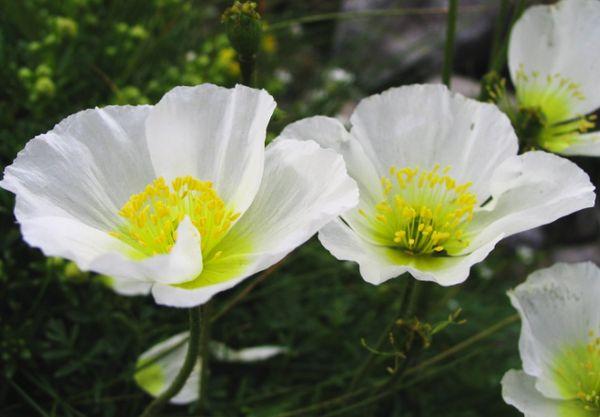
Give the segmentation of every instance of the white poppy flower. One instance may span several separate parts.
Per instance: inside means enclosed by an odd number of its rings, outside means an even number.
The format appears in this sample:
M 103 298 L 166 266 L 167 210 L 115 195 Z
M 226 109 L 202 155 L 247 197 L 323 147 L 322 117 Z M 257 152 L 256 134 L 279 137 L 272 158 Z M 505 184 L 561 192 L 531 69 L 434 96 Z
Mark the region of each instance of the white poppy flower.
M 560 264 L 536 272 L 509 294 L 512 303 L 521 316 L 522 324 L 519 347 L 523 364 L 523 371 L 510 370 L 502 380 L 504 400 L 518 409 L 527 417 L 598 417 L 600 413 L 600 303 L 600 269 L 592 263 Z
M 539 146 L 551 151 L 571 155 L 585 155 L 600 156 L 600 134 L 590 131 L 596 124 L 595 117 L 587 115 L 600 107 L 600 12 L 600 0 L 563 0 L 553 5 L 539 5 L 528 8 L 513 28 L 510 41 L 508 59 L 511 77 L 515 86 L 517 100 L 520 108 L 538 110 L 542 112 L 542 127 L 536 134 Z
M 316 144 L 281 139 L 264 148 L 267 124 L 275 106 L 273 98 L 264 91 L 238 86 L 228 89 L 206 84 L 194 87 L 178 87 L 170 91 L 154 106 L 111 106 L 82 111 L 63 120 L 52 130 L 31 140 L 6 170 L 0 186 L 17 194 L 15 213 L 26 241 L 46 254 L 71 259 L 83 270 L 90 270 L 113 277 L 114 290 L 124 294 L 142 294 L 151 291 L 158 304 L 186 307 L 201 304 L 218 292 L 228 289 L 247 277 L 277 262 L 339 214 L 356 204 L 358 191 L 354 182 L 347 174 L 342 158 L 331 150 L 325 151 Z
M 349 173 L 358 183 L 360 194 L 359 206 L 323 228 L 319 234 L 320 241 L 338 259 L 358 262 L 363 279 L 377 285 L 407 271 L 420 280 L 434 281 L 443 285 L 453 285 L 465 281 L 472 265 L 484 259 L 498 241 L 507 236 L 554 221 L 558 218 L 594 204 L 594 188 L 583 171 L 567 160 L 546 152 L 532 152 L 517 156 L 518 141 L 507 117 L 493 105 L 478 102 L 450 92 L 442 85 L 417 85 L 391 89 L 360 101 L 351 118 L 352 129 L 349 133 L 337 120 L 325 117 L 313 117 L 296 122 L 285 128 L 279 139 L 315 140 L 324 147 L 334 149 L 343 155 Z
M 168 339 L 154 346 L 142 354 L 137 362 L 134 378 L 136 382 L 141 388 L 152 396 L 157 397 L 173 383 L 183 364 L 187 351 L 189 332 L 183 332 Z M 244 348 L 239 350 L 233 349 L 220 342 L 210 342 L 211 358 L 223 362 L 248 363 L 263 361 L 288 351 L 286 347 L 269 345 Z M 179 393 L 169 400 L 173 404 L 186 404 L 198 400 L 200 377 L 201 379 L 201 363 L 199 359 L 192 372 Z

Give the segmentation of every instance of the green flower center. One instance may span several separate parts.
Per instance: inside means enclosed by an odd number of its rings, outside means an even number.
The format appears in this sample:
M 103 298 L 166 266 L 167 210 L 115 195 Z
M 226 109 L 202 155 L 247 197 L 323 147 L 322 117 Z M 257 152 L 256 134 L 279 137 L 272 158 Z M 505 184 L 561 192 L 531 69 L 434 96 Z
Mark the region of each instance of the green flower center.
M 595 336 L 595 334 L 592 330 L 589 335 L 590 339 L 589 343 L 585 345 L 572 347 L 566 349 L 556 358 L 553 371 L 556 383 L 562 395 L 566 398 L 571 399 L 578 404 L 579 409 L 589 415 L 600 416 L 600 337 Z M 572 404 L 568 407 L 572 407 L 576 404 Z M 566 417 L 570 413 L 564 413 Z
M 530 126 L 522 127 L 523 115 L 539 113 L 541 115 L 537 119 L 538 127 L 534 138 L 540 146 L 554 152 L 560 152 L 577 142 L 580 134 L 587 132 L 595 127 L 595 115 L 577 115 L 573 108 L 579 102 L 585 99 L 579 85 L 564 77 L 559 74 L 551 75 L 544 77 L 535 71 L 527 75 L 522 68 L 517 72 L 515 82 L 516 92 L 519 109 L 517 116 L 513 118 L 518 130 L 527 132 L 531 131 Z
M 201 248 L 203 259 L 215 259 L 222 255 L 220 251 L 212 253 L 215 246 L 223 238 L 240 214 L 228 209 L 213 187 L 211 182 L 198 180 L 190 176 L 176 178 L 168 185 L 162 177 L 157 178 L 140 193 L 132 195 L 118 213 L 125 220 L 120 227 L 111 234 L 129 245 L 144 257 L 168 253 L 177 240 L 177 227 L 187 215 L 201 236 Z
M 467 191 L 472 183 L 459 184 L 447 174 L 451 168 L 447 166 L 441 173 L 439 163 L 431 170 L 407 167 L 400 169 L 392 166 L 389 171 L 390 177 L 382 176 L 381 181 L 384 197 L 369 213 L 362 209 L 358 212 L 370 223 L 377 236 L 377 240 L 382 244 L 400 249 L 411 255 L 421 255 L 440 254 L 455 255 L 468 246 L 469 242 L 465 237 L 466 225 L 471 221 L 477 201 L 475 195 Z

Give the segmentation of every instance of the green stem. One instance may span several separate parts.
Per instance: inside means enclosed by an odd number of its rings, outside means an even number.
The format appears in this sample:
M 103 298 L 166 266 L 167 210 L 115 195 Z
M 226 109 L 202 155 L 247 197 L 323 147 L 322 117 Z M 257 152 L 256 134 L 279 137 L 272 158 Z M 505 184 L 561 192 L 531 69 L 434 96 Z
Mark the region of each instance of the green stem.
M 256 58 L 254 55 L 250 56 L 243 56 L 238 54 L 238 61 L 239 61 L 242 78 L 242 83 L 247 86 L 252 87 L 254 86 L 254 73 Z
M 349 391 L 353 391 L 358 383 L 367 373 L 375 361 L 376 356 L 374 352 L 370 351 L 367 357 L 360 367 L 357 370 L 351 382 Z M 394 314 L 391 321 L 384 329 L 374 346 L 374 350 L 379 351 L 396 322 L 399 317 Z M 402 290 L 402 295 L 399 307 L 399 311 L 402 311 L 406 293 L 410 290 L 408 288 L 411 284 L 412 279 L 404 279 L 404 287 Z
M 498 18 L 494 30 L 493 38 L 490 56 L 490 67 L 494 61 L 495 61 L 501 47 L 502 36 L 503 32 L 505 26 L 509 11 L 509 6 L 510 0 L 500 0 L 500 9 L 498 14 Z M 490 68 L 491 71 L 494 68 Z
M 189 377 L 196 363 L 198 356 L 201 314 L 200 308 L 196 307 L 189 310 L 190 336 L 186 356 L 182 367 L 172 383 L 166 390 L 149 404 L 140 417 L 150 417 L 157 416 L 171 398 L 175 396 L 181 389 Z
M 405 384 L 390 385 L 389 381 L 376 384 L 370 390 L 364 387 L 356 389 L 355 391 L 298 409 L 280 414 L 277 417 L 297 417 L 315 413 L 319 411 L 319 415 L 324 416 L 321 411 L 337 405 L 346 406 L 350 408 L 358 407 L 372 403 L 396 392 L 402 388 Z M 515 314 L 504 319 L 433 357 L 405 370 L 403 374 L 405 376 L 411 375 L 421 371 L 441 362 L 447 358 L 463 351 L 475 344 L 491 336 L 506 327 L 519 320 L 519 315 Z M 349 400 L 353 399 L 367 392 L 371 392 L 374 390 L 384 390 L 379 394 L 375 395 L 359 401 L 353 404 L 349 404 Z M 349 408 L 341 408 L 346 412 Z
M 519 314 L 514 314 L 500 321 L 469 338 L 438 354 L 422 362 L 415 366 L 408 369 L 405 373 L 407 375 L 415 373 L 421 370 L 436 364 L 455 354 L 464 350 L 482 340 L 483 340 L 511 324 L 519 320 Z
M 445 48 L 443 69 L 442 76 L 442 82 L 450 89 L 454 57 L 455 38 L 456 30 L 456 25 L 458 6 L 458 0 L 448 0 L 448 4 L 447 27 Z
M 201 307 L 203 318 L 201 325 L 200 338 L 200 345 L 199 358 L 201 365 L 201 372 L 199 384 L 199 396 L 197 405 L 200 415 L 203 413 L 205 407 L 208 379 L 208 373 L 210 358 L 210 337 L 212 318 L 211 316 L 212 312 L 212 301 L 209 301 Z
M 525 9 L 526 4 L 526 0 L 516 0 L 516 4 L 514 10 L 509 26 L 507 33 L 500 47 L 491 63 L 490 67 L 490 71 L 501 72 L 505 64 L 507 59 L 508 47 L 510 38 L 510 34 L 514 25 L 519 18 L 522 14 Z

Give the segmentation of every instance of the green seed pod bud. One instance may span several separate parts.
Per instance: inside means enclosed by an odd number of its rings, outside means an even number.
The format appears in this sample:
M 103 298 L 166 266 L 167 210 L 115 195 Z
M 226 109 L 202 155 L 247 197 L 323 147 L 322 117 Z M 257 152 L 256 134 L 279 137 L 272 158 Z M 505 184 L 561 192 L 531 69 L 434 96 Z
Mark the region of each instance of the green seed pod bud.
M 242 3 L 236 0 L 231 7 L 225 10 L 222 16 L 222 23 L 225 25 L 228 38 L 232 46 L 237 52 L 242 60 L 252 59 L 259 49 L 262 32 L 260 16 L 256 9 L 256 3 L 248 1 Z
M 481 85 L 480 99 L 481 101 L 497 103 L 505 96 L 506 92 L 506 81 L 495 71 L 491 71 L 482 78 Z

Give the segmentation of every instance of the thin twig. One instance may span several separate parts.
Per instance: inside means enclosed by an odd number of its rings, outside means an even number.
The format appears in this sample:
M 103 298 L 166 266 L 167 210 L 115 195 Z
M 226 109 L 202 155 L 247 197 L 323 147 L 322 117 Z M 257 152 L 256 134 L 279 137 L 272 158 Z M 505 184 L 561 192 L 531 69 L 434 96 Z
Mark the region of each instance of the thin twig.
M 225 314 L 241 301 L 257 286 L 276 271 L 281 268 L 286 258 L 277 263 L 273 265 L 259 275 L 239 293 L 232 299 L 219 311 L 212 316 L 211 321 L 214 322 Z

